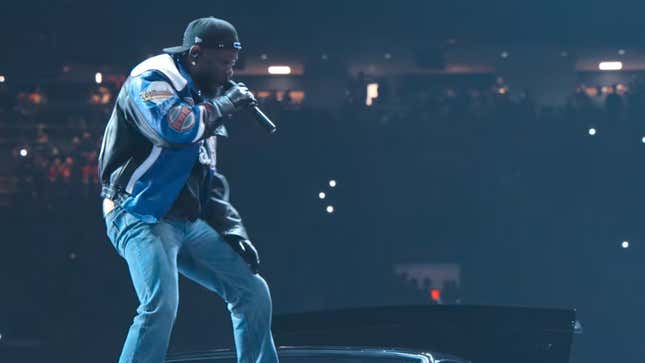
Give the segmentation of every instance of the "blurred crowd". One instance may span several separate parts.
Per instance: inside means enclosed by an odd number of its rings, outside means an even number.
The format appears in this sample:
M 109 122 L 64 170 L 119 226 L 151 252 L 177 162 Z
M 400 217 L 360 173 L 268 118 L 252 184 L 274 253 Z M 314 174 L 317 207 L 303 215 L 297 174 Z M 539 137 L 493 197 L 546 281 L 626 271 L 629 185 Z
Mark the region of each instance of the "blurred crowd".
M 371 79 L 362 72 L 347 81 L 344 103 L 331 113 L 338 119 L 370 127 L 374 125 L 399 128 L 396 133 L 422 131 L 433 123 L 451 119 L 455 129 L 466 134 L 474 134 L 480 126 L 475 120 L 494 119 L 527 124 L 539 119 L 547 123 L 566 118 L 568 122 L 581 127 L 598 127 L 611 126 L 620 120 L 637 118 L 645 114 L 645 82 L 638 78 L 628 85 L 616 85 L 605 87 L 581 86 L 571 94 L 563 108 L 538 107 L 527 90 L 511 90 L 501 78 L 475 82 L 468 86 L 457 86 L 444 82 L 438 85 L 418 82 L 396 90 L 388 82 Z M 6 170 L 4 177 L 14 178 L 15 196 L 51 202 L 65 200 L 70 196 L 94 197 L 98 189 L 97 156 L 104 125 L 108 119 L 117 86 L 94 85 L 63 91 L 59 89 L 44 90 L 40 87 L 11 94 L 4 83 L 0 83 L 0 127 L 5 130 L 2 143 L 11 150 L 13 172 Z M 296 90 L 255 91 L 262 108 L 279 119 L 285 114 L 311 114 L 304 92 Z M 376 93 L 371 95 L 368 85 L 378 83 Z
M 55 92 L 51 96 L 39 87 L 11 95 L 4 84 L 0 82 L 0 124 L 6 130 L 4 142 L 12 148 L 14 172 L 7 175 L 16 177 L 16 194 L 37 199 L 65 198 L 71 194 L 89 197 L 97 191 L 97 155 L 103 127 L 108 117 L 116 86 L 108 87 L 101 85 L 83 87 L 66 95 Z M 421 125 L 447 119 L 470 122 L 492 116 L 502 119 L 508 115 L 526 122 L 539 118 L 548 120 L 565 117 L 573 121 L 580 120 L 586 124 L 598 126 L 644 114 L 645 85 L 639 78 L 629 85 L 615 85 L 608 87 L 592 87 L 580 86 L 567 100 L 564 109 L 538 108 L 527 91 L 512 92 L 500 77 L 477 86 L 456 87 L 444 84 L 440 86 L 424 83 L 417 83 L 393 92 L 387 82 L 379 82 L 377 96 L 368 94 L 368 84 L 378 82 L 361 73 L 347 82 L 344 104 L 339 106 L 335 113 L 341 119 L 383 126 L 412 122 Z M 272 115 L 284 113 L 298 113 L 308 107 L 303 91 L 256 91 L 262 108 Z M 69 115 L 69 108 L 59 107 L 56 100 L 68 99 L 73 96 L 77 99 L 80 93 L 86 101 L 74 104 L 74 114 Z M 409 130 L 416 125 L 404 125 Z M 63 191 L 55 193 L 49 192 L 53 190 Z
M 94 195 L 98 190 L 98 174 L 97 163 L 99 139 L 89 131 L 70 131 L 69 140 L 50 140 L 46 127 L 41 126 L 36 129 L 35 139 L 32 143 L 14 148 L 13 155 L 15 159 L 17 183 L 17 194 L 22 197 L 43 201 L 46 205 L 55 201 L 65 201 L 74 200 L 78 195 L 86 198 Z

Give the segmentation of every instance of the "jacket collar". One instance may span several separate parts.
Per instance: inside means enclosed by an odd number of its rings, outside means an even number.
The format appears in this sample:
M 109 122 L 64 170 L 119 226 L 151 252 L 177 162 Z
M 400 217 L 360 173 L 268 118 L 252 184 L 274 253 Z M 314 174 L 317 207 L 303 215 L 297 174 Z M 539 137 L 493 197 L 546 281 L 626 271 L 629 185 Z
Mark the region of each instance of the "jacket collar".
M 192 83 L 192 79 L 185 77 L 179 70 L 171 56 L 167 54 L 162 54 L 147 59 L 138 65 L 131 71 L 130 76 L 135 77 L 147 71 L 154 70 L 160 71 L 162 73 L 169 79 L 173 86 L 178 91 L 182 91 L 189 83 L 189 79 Z

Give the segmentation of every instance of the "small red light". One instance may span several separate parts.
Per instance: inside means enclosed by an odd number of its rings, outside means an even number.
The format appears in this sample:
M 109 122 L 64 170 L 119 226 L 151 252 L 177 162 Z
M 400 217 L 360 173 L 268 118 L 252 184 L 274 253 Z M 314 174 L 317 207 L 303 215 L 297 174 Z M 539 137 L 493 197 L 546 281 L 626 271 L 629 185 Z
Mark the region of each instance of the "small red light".
M 430 291 L 431 299 L 434 301 L 439 301 L 441 297 L 441 291 L 438 289 L 431 289 Z

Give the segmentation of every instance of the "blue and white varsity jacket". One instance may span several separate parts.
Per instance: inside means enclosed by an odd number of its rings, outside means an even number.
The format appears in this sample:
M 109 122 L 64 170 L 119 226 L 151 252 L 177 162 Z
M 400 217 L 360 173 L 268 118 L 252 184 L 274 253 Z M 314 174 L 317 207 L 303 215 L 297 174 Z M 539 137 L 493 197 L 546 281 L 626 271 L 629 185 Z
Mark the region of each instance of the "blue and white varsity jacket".
M 166 215 L 184 186 L 195 163 L 200 162 L 209 169 L 208 176 L 204 183 L 201 204 L 203 208 L 201 217 L 224 235 L 230 234 L 248 238 L 240 217 L 229 201 L 228 185 L 225 178 L 216 171 L 216 135 L 226 136 L 226 130 L 222 123 L 226 118 L 215 104 L 202 98 L 187 71 L 167 53 L 145 60 L 134 68 L 120 90 L 114 109 L 106 127 L 99 156 L 99 174 L 102 187 L 101 196 L 114 200 L 130 213 L 145 223 L 155 223 Z

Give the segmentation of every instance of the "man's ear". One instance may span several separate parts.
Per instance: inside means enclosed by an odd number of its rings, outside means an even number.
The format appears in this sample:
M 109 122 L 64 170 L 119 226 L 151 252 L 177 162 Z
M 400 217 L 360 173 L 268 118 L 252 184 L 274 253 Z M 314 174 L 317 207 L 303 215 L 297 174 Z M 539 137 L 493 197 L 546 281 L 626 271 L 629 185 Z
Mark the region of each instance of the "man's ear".
M 189 54 L 191 58 L 196 59 L 201 55 L 201 47 L 198 45 L 193 45 L 189 50 Z

